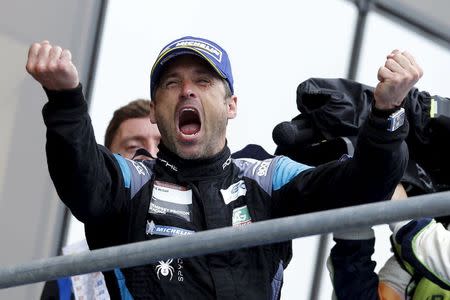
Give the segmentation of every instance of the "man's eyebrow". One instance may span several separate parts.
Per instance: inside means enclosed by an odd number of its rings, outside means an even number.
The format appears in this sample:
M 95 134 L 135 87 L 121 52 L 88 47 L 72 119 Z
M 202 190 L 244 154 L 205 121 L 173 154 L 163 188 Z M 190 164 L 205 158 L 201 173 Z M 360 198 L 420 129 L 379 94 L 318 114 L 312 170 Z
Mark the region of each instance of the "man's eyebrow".
M 195 74 L 196 73 L 203 74 L 212 74 L 215 72 L 209 68 L 205 66 L 200 66 L 194 69 Z
M 169 72 L 164 73 L 166 74 L 162 74 L 161 79 L 163 79 L 171 77 L 175 77 L 179 74 L 178 73 L 177 71 L 171 71 Z
M 158 81 L 160 84 L 167 80 L 167 79 L 176 77 L 176 75 L 172 73 L 168 74 L 165 74 L 161 76 L 158 80 Z

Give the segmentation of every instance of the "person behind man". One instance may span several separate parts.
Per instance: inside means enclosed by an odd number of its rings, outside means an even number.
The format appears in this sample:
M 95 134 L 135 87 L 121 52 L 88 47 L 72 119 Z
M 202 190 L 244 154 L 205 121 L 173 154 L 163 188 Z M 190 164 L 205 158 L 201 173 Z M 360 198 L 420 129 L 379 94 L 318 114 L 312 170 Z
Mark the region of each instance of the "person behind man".
M 250 159 L 232 159 L 226 141 L 226 131 L 228 120 L 235 118 L 237 113 L 237 97 L 234 90 L 230 61 L 225 50 L 212 41 L 194 37 L 184 37 L 167 44 L 159 54 L 151 71 L 151 122 L 157 124 L 161 134 L 158 158 L 137 164 L 116 155 L 96 144 L 77 71 L 71 60 L 70 51 L 52 45 L 47 41 L 31 45 L 26 69 L 44 88 L 49 99 L 43 110 L 44 121 L 47 127 L 47 155 L 50 174 L 60 197 L 78 219 L 94 229 L 98 223 L 110 223 L 119 226 L 114 239 L 106 239 L 98 232 L 87 237 L 90 248 L 97 248 L 176 235 L 187 235 L 199 231 L 228 226 L 241 226 L 254 222 L 286 216 L 386 199 L 400 180 L 407 162 L 407 149 L 404 140 L 408 130 L 407 121 L 402 122 L 400 106 L 406 94 L 422 75 L 422 71 L 409 53 L 395 50 L 378 72 L 379 83 L 375 91 L 375 99 L 372 111 L 360 132 L 354 156 L 314 168 L 293 161 L 286 157 L 279 156 L 261 161 Z M 122 290 L 138 299 L 181 299 L 187 297 L 202 299 L 279 299 L 283 269 L 286 265 L 278 244 L 229 251 L 191 258 L 174 258 L 143 266 L 123 269 Z
M 156 124 L 152 124 L 149 119 L 150 113 L 150 100 L 137 99 L 116 110 L 113 115 L 106 130 L 104 141 L 104 145 L 114 153 L 118 153 L 127 158 L 131 159 L 135 156 L 137 149 L 146 149 L 154 159 L 157 155 L 160 138 L 160 134 Z
M 335 245 L 332 249 L 327 265 L 334 288 L 332 300 L 344 299 L 349 300 L 355 299 L 380 300 L 405 300 L 434 299 L 445 300 L 450 299 L 450 239 L 449 224 L 438 222 L 431 218 L 418 218 L 420 219 L 395 222 L 388 224 L 393 233 L 391 238 L 394 254 L 385 263 L 377 275 L 374 270 L 376 264 L 371 258 L 374 251 L 375 236 L 372 228 L 366 228 L 345 232 L 334 233 Z M 399 183 L 391 200 L 397 200 L 408 199 L 407 194 L 402 185 Z

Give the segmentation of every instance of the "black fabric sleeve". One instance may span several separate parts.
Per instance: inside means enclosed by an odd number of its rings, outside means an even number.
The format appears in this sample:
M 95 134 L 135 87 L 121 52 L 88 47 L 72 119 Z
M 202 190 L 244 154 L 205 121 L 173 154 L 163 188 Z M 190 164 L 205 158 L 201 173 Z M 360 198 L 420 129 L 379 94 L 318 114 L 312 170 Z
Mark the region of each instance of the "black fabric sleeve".
M 274 197 L 275 214 L 283 216 L 367 203 L 388 199 L 401 178 L 407 165 L 408 155 L 408 150 L 404 140 L 408 133 L 408 123 L 405 119 L 405 124 L 393 132 L 387 131 L 387 120 L 370 114 L 361 129 L 358 138 L 354 156 L 345 160 L 334 161 L 302 172 L 281 188 L 273 193 Z
M 335 244 L 330 253 L 330 259 L 332 275 L 332 281 L 335 294 L 338 300 L 359 300 L 363 299 L 368 300 L 378 300 L 378 288 L 379 280 L 377 275 L 374 271 L 376 264 L 371 258 L 374 251 L 375 238 L 359 240 L 352 240 L 338 239 L 334 238 Z
M 81 86 L 81 83 L 77 88 L 63 91 L 46 91 L 49 100 L 43 108 L 43 117 L 47 130 L 46 135 L 47 139 L 46 150 L 49 172 L 58 194 L 61 199 L 70 209 L 75 217 L 84 223 L 92 219 L 100 220 L 104 217 L 109 216 L 120 209 L 125 192 L 121 171 L 113 155 L 103 146 L 97 145 Z

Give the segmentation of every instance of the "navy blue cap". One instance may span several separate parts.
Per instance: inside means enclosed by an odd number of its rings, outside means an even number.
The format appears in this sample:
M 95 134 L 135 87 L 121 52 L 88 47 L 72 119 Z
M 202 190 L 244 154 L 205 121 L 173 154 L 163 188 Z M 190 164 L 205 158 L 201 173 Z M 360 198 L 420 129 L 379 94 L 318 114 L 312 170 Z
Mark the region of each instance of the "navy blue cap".
M 151 73 L 150 84 L 151 98 L 153 98 L 161 71 L 163 65 L 171 59 L 179 55 L 186 54 L 191 54 L 199 56 L 209 63 L 220 76 L 228 82 L 232 94 L 234 94 L 233 79 L 230 62 L 227 54 L 225 50 L 217 44 L 209 40 L 201 38 L 186 36 L 173 41 L 164 47 L 158 56 L 152 68 Z

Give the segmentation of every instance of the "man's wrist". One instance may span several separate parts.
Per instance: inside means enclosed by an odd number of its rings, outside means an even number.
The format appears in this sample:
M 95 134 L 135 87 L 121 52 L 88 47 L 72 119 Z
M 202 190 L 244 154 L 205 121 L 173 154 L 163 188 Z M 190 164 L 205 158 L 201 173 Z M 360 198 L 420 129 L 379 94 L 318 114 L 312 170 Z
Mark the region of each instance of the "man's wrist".
M 372 106 L 372 114 L 377 117 L 386 119 L 391 115 L 396 112 L 401 108 L 393 105 L 391 108 L 385 108 L 381 109 L 380 107 L 375 104 L 373 105 Z
M 85 105 L 85 100 L 84 98 L 82 84 L 80 83 L 76 88 L 59 91 L 48 90 L 44 86 L 44 91 L 46 92 L 49 102 L 53 106 L 61 108 L 67 108 L 76 107 L 80 106 Z
M 377 120 L 377 126 L 390 132 L 396 131 L 398 128 L 402 127 L 405 122 L 405 118 L 406 116 L 404 107 L 395 107 L 388 109 L 380 109 L 376 106 L 374 102 L 372 102 L 371 113 L 371 118 L 369 118 L 373 120 Z
M 390 110 L 395 109 L 402 106 L 400 105 L 402 104 L 386 103 L 382 103 L 375 101 L 374 102 L 374 107 L 379 110 Z
M 404 106 L 406 100 L 406 96 L 401 102 L 395 101 L 397 102 L 388 102 L 388 103 L 381 101 L 377 101 L 375 95 L 372 104 L 372 108 L 374 108 L 381 111 L 391 111 L 391 113 L 394 111 L 399 109 Z

